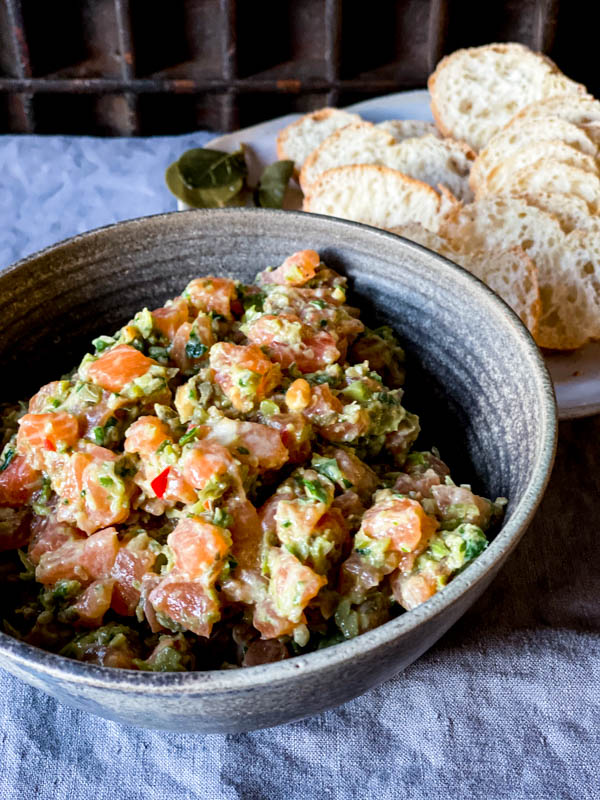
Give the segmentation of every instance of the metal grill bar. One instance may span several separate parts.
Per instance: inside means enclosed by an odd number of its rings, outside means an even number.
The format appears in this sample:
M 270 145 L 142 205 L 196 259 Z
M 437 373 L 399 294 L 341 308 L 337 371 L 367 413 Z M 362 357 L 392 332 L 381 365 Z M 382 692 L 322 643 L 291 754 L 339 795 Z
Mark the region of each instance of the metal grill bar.
M 135 56 L 130 13 L 129 0 L 114 0 L 114 9 L 117 31 L 121 78 L 128 87 L 135 76 Z M 132 91 L 125 91 L 123 95 L 127 110 L 123 123 L 123 128 L 120 132 L 129 135 L 134 135 L 139 132 L 140 123 L 136 97 Z
M 432 72 L 444 53 L 444 47 L 447 30 L 448 0 L 431 0 L 429 13 L 428 26 L 427 53 L 427 61 L 428 71 Z
M 558 0 L 538 0 L 536 5 L 535 48 L 543 52 L 549 52 L 553 46 L 557 27 L 557 23 L 559 4 Z
M 142 0 L 81 0 L 77 3 L 57 3 L 55 9 L 36 0 L 0 0 L 0 131 L 85 133 L 130 135 L 189 131 L 199 127 L 228 130 L 282 113 L 340 104 L 384 93 L 425 86 L 427 77 L 443 54 L 453 49 L 493 41 L 520 41 L 555 58 L 565 73 L 579 81 L 596 80 L 593 24 L 586 27 L 577 5 L 551 0 L 522 0 L 518 3 L 489 0 L 482 18 L 480 0 L 403 0 L 399 2 L 371 2 L 363 14 L 354 0 L 261 0 L 259 16 L 251 10 L 247 0 L 182 0 L 161 4 L 147 4 Z M 40 35 L 47 24 L 54 26 L 50 36 Z M 264 19 L 269 19 L 275 35 L 265 28 Z M 600 86 L 588 85 L 589 90 L 598 92 Z
M 304 92 L 356 91 L 363 92 L 391 91 L 414 85 L 414 81 L 406 82 L 393 78 L 371 78 L 330 81 L 324 78 L 292 79 L 251 78 L 226 81 L 220 78 L 191 79 L 169 78 L 135 79 L 128 81 L 122 79 L 98 78 L 59 79 L 55 78 L 26 78 L 20 79 L 0 78 L 0 92 L 71 93 L 96 94 L 117 94 L 130 91 L 137 94 L 173 92 L 184 94 L 197 94 L 201 92 L 227 92 L 231 90 L 238 92 L 279 92 L 297 94 Z
M 12 46 L 12 71 L 17 79 L 26 79 L 31 77 L 31 66 L 28 47 L 25 34 L 20 0 L 6 0 L 6 13 L 10 42 Z M 29 133 L 34 131 L 34 121 L 32 105 L 32 96 L 28 93 L 24 94 L 16 93 L 10 98 L 9 109 L 12 113 L 12 124 L 18 130 Z
M 339 99 L 339 92 L 336 86 L 340 75 L 341 51 L 342 0 L 325 0 L 325 51 L 326 65 L 325 69 L 326 77 L 332 86 L 327 93 L 327 106 L 337 106 Z
M 222 53 L 222 72 L 224 81 L 228 86 L 228 90 L 222 98 L 221 113 L 221 129 L 226 130 L 231 130 L 238 127 L 238 116 L 236 103 L 237 95 L 233 83 L 237 76 L 237 39 L 236 16 L 236 5 L 235 0 L 220 0 L 221 27 L 222 33 L 221 39 Z

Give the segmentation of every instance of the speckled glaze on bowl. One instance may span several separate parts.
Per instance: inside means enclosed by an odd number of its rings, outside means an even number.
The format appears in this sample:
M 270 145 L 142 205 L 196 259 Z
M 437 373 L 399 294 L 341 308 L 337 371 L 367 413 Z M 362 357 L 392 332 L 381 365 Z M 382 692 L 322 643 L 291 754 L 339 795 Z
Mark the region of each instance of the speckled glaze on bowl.
M 421 414 L 425 446 L 436 443 L 460 483 L 473 480 L 474 488 L 490 496 L 505 495 L 509 500 L 504 526 L 486 551 L 442 591 L 420 607 L 350 641 L 308 655 L 249 669 L 188 673 L 151 673 L 108 669 L 74 661 L 40 650 L 0 633 L 0 666 L 69 705 L 129 724 L 182 731 L 238 732 L 292 721 L 343 703 L 402 670 L 431 646 L 483 592 L 522 536 L 543 494 L 554 459 L 557 414 L 552 386 L 539 352 L 516 316 L 484 286 L 458 267 L 415 244 L 375 229 L 318 215 L 250 209 L 229 209 L 168 214 L 131 221 L 81 235 L 26 259 L 0 274 L 0 365 L 4 386 L 15 400 L 76 364 L 94 335 L 115 329 L 143 306 L 155 307 L 176 294 L 191 277 L 204 274 L 227 274 L 250 282 L 259 269 L 280 263 L 288 254 L 303 248 L 317 249 L 328 264 L 347 273 L 364 316 L 392 324 L 406 346 L 409 366 L 405 406 Z

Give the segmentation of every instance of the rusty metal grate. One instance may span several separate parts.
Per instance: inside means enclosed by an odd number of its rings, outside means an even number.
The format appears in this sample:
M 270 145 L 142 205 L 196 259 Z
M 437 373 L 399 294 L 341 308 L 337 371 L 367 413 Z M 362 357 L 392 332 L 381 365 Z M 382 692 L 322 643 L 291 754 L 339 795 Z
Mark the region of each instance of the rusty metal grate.
M 594 64 L 594 25 L 585 25 L 579 4 L 559 4 L 558 0 L 490 0 L 483 6 L 479 0 L 371 0 L 368 4 L 354 0 L 169 0 L 168 4 L 143 0 L 53 0 L 0 0 L 0 132 L 72 133 L 106 135 L 178 133 L 197 129 L 230 130 L 292 111 L 304 111 L 325 105 L 342 105 L 379 94 L 424 86 L 427 76 L 441 56 L 459 47 L 495 41 L 517 40 L 550 54 L 570 77 L 587 83 L 590 91 L 597 92 Z

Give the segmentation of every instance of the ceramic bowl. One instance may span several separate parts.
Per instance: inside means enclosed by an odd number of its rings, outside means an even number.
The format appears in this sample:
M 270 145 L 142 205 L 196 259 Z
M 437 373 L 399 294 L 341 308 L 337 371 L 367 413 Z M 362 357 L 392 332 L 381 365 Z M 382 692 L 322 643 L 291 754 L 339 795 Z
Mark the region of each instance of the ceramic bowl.
M 364 319 L 393 325 L 406 347 L 408 364 L 405 405 L 421 415 L 423 446 L 437 445 L 459 482 L 472 482 L 477 492 L 509 498 L 504 525 L 487 550 L 431 600 L 378 628 L 339 645 L 281 662 L 246 669 L 188 673 L 152 673 L 109 669 L 70 660 L 36 648 L 0 633 L 0 666 L 65 703 L 123 723 L 182 731 L 239 732 L 296 720 L 343 703 L 396 674 L 425 652 L 481 595 L 525 532 L 545 489 L 553 461 L 556 431 L 555 401 L 549 375 L 529 334 L 505 304 L 465 271 L 420 246 L 374 228 L 317 215 L 254 209 L 228 209 L 166 214 L 122 223 L 81 235 L 29 257 L 0 274 L 0 364 L 4 394 L 15 400 L 77 364 L 93 336 L 116 329 L 142 307 L 158 307 L 197 274 L 226 274 L 249 282 L 265 265 L 277 265 L 290 253 L 305 248 L 315 248 L 329 265 L 348 274 Z

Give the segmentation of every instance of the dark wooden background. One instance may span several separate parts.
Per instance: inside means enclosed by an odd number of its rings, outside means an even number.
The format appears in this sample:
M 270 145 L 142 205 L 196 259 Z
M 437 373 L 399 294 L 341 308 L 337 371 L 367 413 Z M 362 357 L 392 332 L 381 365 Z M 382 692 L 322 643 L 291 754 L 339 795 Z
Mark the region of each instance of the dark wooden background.
M 583 82 L 596 94 L 600 88 L 596 70 L 597 28 L 593 12 L 596 2 L 543 0 L 295 0 L 0 0 L 0 132 L 118 135 L 181 133 L 197 129 L 230 130 L 289 112 L 310 110 L 325 105 L 344 105 L 376 95 L 423 86 L 441 56 L 458 48 L 496 41 L 518 41 L 549 54 L 570 77 Z

